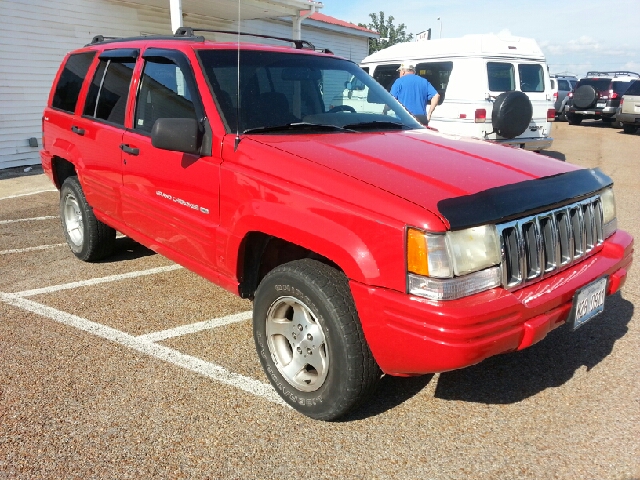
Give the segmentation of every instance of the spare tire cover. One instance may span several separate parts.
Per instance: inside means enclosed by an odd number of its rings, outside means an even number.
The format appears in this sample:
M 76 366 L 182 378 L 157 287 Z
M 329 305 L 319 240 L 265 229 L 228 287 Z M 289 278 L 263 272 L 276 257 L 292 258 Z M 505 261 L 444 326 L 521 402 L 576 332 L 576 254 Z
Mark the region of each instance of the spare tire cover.
M 508 91 L 499 95 L 494 102 L 492 114 L 492 120 L 494 131 L 499 135 L 510 140 L 522 134 L 528 127 L 532 118 L 533 110 L 532 105 L 528 97 L 525 93 L 518 91 Z
M 593 86 L 589 85 L 582 85 L 575 90 L 573 97 L 573 103 L 576 107 L 581 108 L 588 108 L 594 105 L 597 99 L 597 93 Z

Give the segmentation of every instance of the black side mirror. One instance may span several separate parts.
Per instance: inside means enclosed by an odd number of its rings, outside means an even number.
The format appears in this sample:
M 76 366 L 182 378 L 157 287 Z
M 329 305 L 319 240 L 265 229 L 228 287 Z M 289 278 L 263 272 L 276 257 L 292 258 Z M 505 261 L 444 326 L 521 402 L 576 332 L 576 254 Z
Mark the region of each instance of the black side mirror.
M 151 132 L 152 145 L 157 148 L 166 150 L 177 151 L 192 154 L 199 154 L 201 145 L 201 136 L 198 121 L 192 118 L 160 118 L 155 122 Z

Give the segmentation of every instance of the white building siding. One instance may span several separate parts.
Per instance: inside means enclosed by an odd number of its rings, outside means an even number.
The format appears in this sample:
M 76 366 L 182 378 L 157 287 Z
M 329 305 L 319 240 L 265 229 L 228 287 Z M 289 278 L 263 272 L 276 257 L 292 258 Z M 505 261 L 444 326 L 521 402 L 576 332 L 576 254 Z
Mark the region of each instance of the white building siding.
M 63 58 L 68 52 L 85 45 L 96 35 L 121 37 L 145 34 L 170 34 L 170 9 L 128 4 L 117 0 L 0 0 L 0 169 L 40 163 L 38 148 L 29 147 L 29 138 L 35 137 L 41 146 L 41 116 L 48 97 L 52 82 Z M 367 39 L 307 26 L 303 23 L 303 38 L 321 47 L 330 49 L 336 54 L 358 62 L 367 55 Z M 278 20 L 242 21 L 241 30 L 274 35 L 290 38 L 292 34 L 292 24 Z M 184 24 L 195 27 L 228 30 L 236 30 L 233 22 L 187 13 L 184 17 Z M 228 40 L 227 35 L 206 35 L 209 39 Z

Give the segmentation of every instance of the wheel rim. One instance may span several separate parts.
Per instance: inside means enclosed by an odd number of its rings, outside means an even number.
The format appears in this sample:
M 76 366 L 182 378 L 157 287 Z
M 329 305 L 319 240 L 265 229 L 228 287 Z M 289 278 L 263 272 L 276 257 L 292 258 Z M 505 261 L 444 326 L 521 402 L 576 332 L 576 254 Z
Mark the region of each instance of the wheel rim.
M 305 304 L 293 297 L 280 297 L 271 306 L 268 311 L 266 321 L 266 332 L 268 348 L 272 359 L 281 375 L 294 387 L 299 391 L 310 392 L 319 389 L 326 380 L 329 364 L 325 335 L 321 326 L 312 312 Z
M 68 193 L 65 197 L 63 212 L 65 227 L 69 238 L 72 243 L 77 246 L 81 246 L 83 243 L 84 232 L 83 227 L 83 219 L 79 204 L 76 198 L 72 193 Z

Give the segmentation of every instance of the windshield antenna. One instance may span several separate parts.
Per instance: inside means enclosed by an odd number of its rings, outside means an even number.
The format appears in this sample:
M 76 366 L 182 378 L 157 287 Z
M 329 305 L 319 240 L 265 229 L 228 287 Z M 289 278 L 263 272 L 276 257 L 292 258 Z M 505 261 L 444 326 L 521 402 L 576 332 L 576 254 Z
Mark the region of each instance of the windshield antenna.
M 236 104 L 236 135 L 235 142 L 234 151 L 237 151 L 240 141 L 239 123 L 240 117 L 240 45 L 241 13 L 241 2 L 242 1 L 238 0 L 238 4 L 237 41 L 237 81 Z

